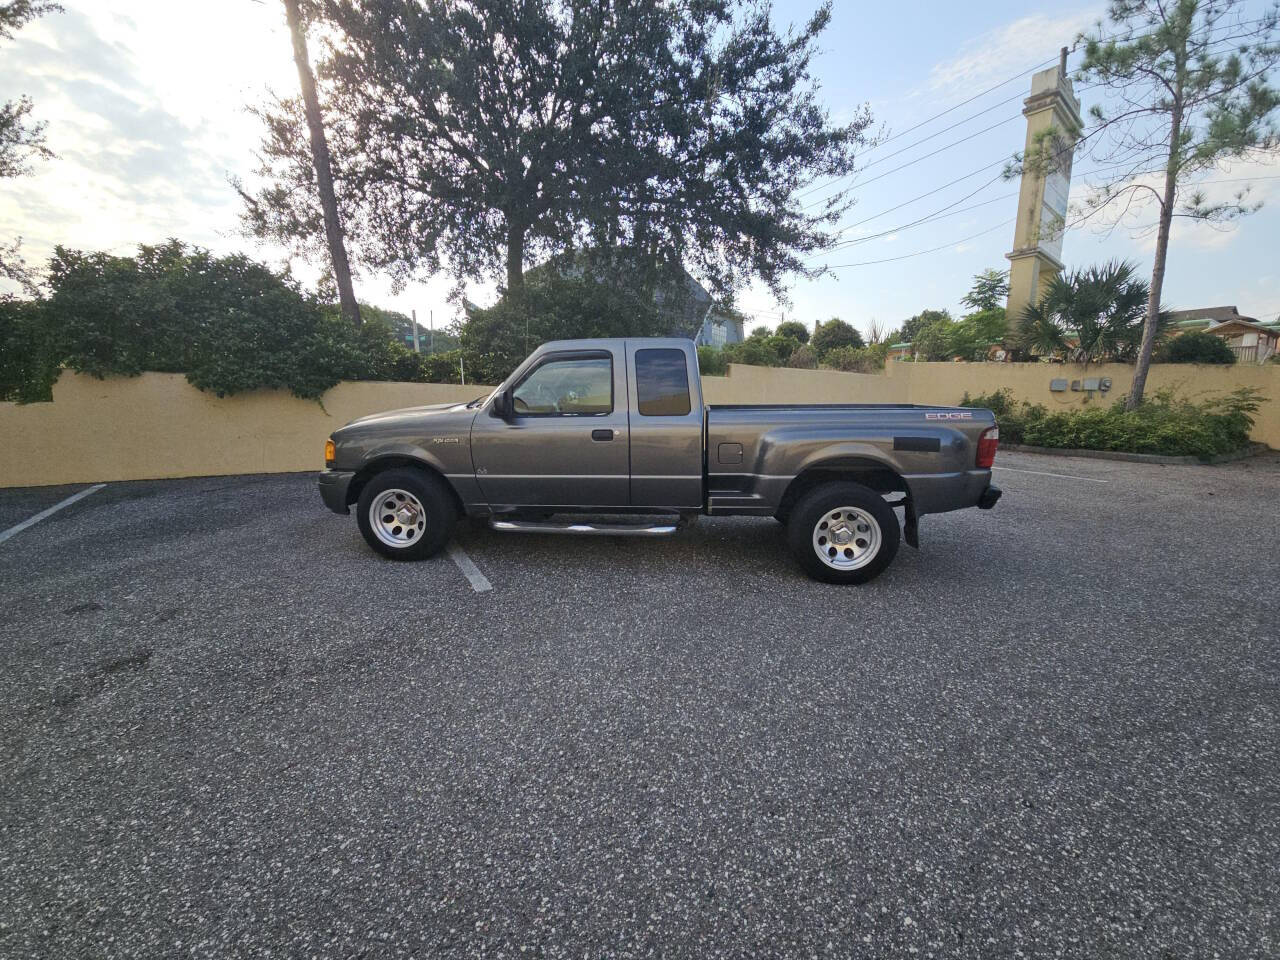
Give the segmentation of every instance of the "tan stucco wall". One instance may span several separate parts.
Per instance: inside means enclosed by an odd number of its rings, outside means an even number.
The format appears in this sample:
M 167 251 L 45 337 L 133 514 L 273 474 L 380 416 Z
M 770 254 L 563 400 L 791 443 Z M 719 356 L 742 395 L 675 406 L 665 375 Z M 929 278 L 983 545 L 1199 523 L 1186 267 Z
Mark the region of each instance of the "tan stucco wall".
M 22 405 L 0 402 L 0 487 L 193 476 L 319 470 L 324 440 L 332 430 L 361 415 L 418 404 L 466 401 L 486 391 L 485 386 L 395 383 L 342 383 L 325 394 L 321 403 L 301 400 L 279 391 L 264 391 L 221 399 L 190 386 L 182 375 L 150 373 L 138 377 L 100 380 L 67 372 L 55 385 L 53 403 Z M 884 375 L 732 366 L 728 377 L 706 377 L 704 391 L 709 403 L 956 403 L 966 391 L 975 395 L 1008 386 L 1018 398 L 1053 406 L 1091 402 L 1081 393 L 1050 393 L 1051 378 L 1082 379 L 1086 374 L 1081 367 L 1041 364 L 890 363 Z M 1152 367 L 1147 389 L 1174 387 L 1182 396 L 1206 396 L 1252 385 L 1269 398 L 1259 415 L 1254 438 L 1280 449 L 1280 365 L 1240 365 L 1229 368 L 1161 364 Z M 1086 376 L 1112 377 L 1115 386 L 1106 398 L 1094 397 L 1092 403 L 1111 403 L 1127 392 L 1133 371 L 1125 365 L 1090 366 Z

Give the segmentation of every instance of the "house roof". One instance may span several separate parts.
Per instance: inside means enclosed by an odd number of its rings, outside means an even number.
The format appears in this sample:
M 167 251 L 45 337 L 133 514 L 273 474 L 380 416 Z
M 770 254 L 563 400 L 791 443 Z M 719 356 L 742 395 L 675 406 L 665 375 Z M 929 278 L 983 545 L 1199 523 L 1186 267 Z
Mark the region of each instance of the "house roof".
M 1206 332 L 1216 335 L 1225 331 L 1226 328 L 1239 328 L 1243 330 L 1260 331 L 1272 335 L 1277 332 L 1275 325 L 1268 326 L 1248 318 L 1233 318 L 1220 323 L 1216 323 L 1207 328 Z
M 1168 315 L 1171 323 L 1179 325 L 1190 320 L 1208 320 L 1218 323 L 1239 319 L 1249 322 L 1257 322 L 1251 317 L 1242 316 L 1235 305 L 1227 306 L 1205 307 L 1185 310 L 1170 311 Z

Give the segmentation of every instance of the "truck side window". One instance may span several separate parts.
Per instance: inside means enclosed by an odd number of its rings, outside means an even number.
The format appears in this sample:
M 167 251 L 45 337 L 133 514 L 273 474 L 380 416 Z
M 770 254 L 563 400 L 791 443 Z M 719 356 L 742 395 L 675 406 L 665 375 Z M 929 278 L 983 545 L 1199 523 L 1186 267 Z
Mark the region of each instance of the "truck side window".
M 684 352 L 677 349 L 642 349 L 635 352 L 638 410 L 639 414 L 646 416 L 687 416 L 691 410 L 691 402 L 686 360 Z
M 517 415 L 600 415 L 612 412 L 612 361 L 608 356 L 551 359 L 536 368 L 515 388 L 512 395 L 514 411 Z

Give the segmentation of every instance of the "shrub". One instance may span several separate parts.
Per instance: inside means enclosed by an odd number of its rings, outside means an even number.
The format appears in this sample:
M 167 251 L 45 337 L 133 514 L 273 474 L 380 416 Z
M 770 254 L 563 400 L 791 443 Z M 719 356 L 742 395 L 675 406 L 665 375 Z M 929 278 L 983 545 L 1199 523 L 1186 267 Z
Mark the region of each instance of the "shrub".
M 821 325 L 813 335 L 810 342 L 820 358 L 824 358 L 828 351 L 841 347 L 864 347 L 864 341 L 859 332 L 849 324 L 837 318 L 833 318 L 827 322 Z
M 813 369 L 817 368 L 817 353 L 809 344 L 801 344 L 792 353 L 787 362 L 787 366 L 792 368 Z
M 1132 411 L 1126 411 L 1122 400 L 1111 406 L 1049 412 L 1043 405 L 1015 404 L 1008 390 L 971 398 L 966 395 L 960 405 L 991 409 L 996 415 L 1003 441 L 1053 448 L 1107 450 L 1177 456 L 1194 456 L 1205 459 L 1247 448 L 1254 415 L 1262 402 L 1259 392 L 1248 387 L 1223 396 L 1197 402 L 1177 399 L 1169 390 L 1156 393 Z
M 44 302 L 40 301 L 24 301 L 13 298 L 0 298 L 0 401 L 16 401 L 20 403 L 41 402 L 52 400 L 52 386 L 57 377 L 58 366 L 43 323 Z
M 828 352 L 823 360 L 823 365 L 830 368 L 847 372 L 872 373 L 883 369 L 888 352 L 888 344 L 873 344 L 874 345 L 859 348 L 849 347 L 839 347 Z
M 704 345 L 697 347 L 697 351 L 700 373 L 705 376 L 724 376 L 727 372 L 727 363 L 721 350 L 714 347 Z
M 775 331 L 775 335 L 781 337 L 787 337 L 801 344 L 807 344 L 810 339 L 810 332 L 804 324 L 798 321 L 784 321 L 778 325 Z
M 778 348 L 777 338 L 750 338 L 739 343 L 728 344 L 723 348 L 722 353 L 726 362 L 760 366 L 780 366 L 783 361 Z
M 1200 331 L 1186 333 L 1174 338 L 1165 345 L 1161 352 L 1160 361 L 1169 363 L 1234 364 L 1238 358 L 1223 339 L 1210 333 Z

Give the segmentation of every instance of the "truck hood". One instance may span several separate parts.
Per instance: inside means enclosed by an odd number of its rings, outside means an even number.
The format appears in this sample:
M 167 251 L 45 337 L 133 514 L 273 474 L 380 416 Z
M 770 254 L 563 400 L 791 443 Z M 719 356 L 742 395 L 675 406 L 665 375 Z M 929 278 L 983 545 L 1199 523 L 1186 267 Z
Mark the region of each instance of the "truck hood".
M 398 434 L 403 432 L 406 437 L 428 436 L 444 431 L 451 431 L 469 426 L 477 411 L 461 403 L 442 403 L 404 408 L 382 412 L 356 419 L 334 432 L 333 437 L 337 442 L 357 436 Z

